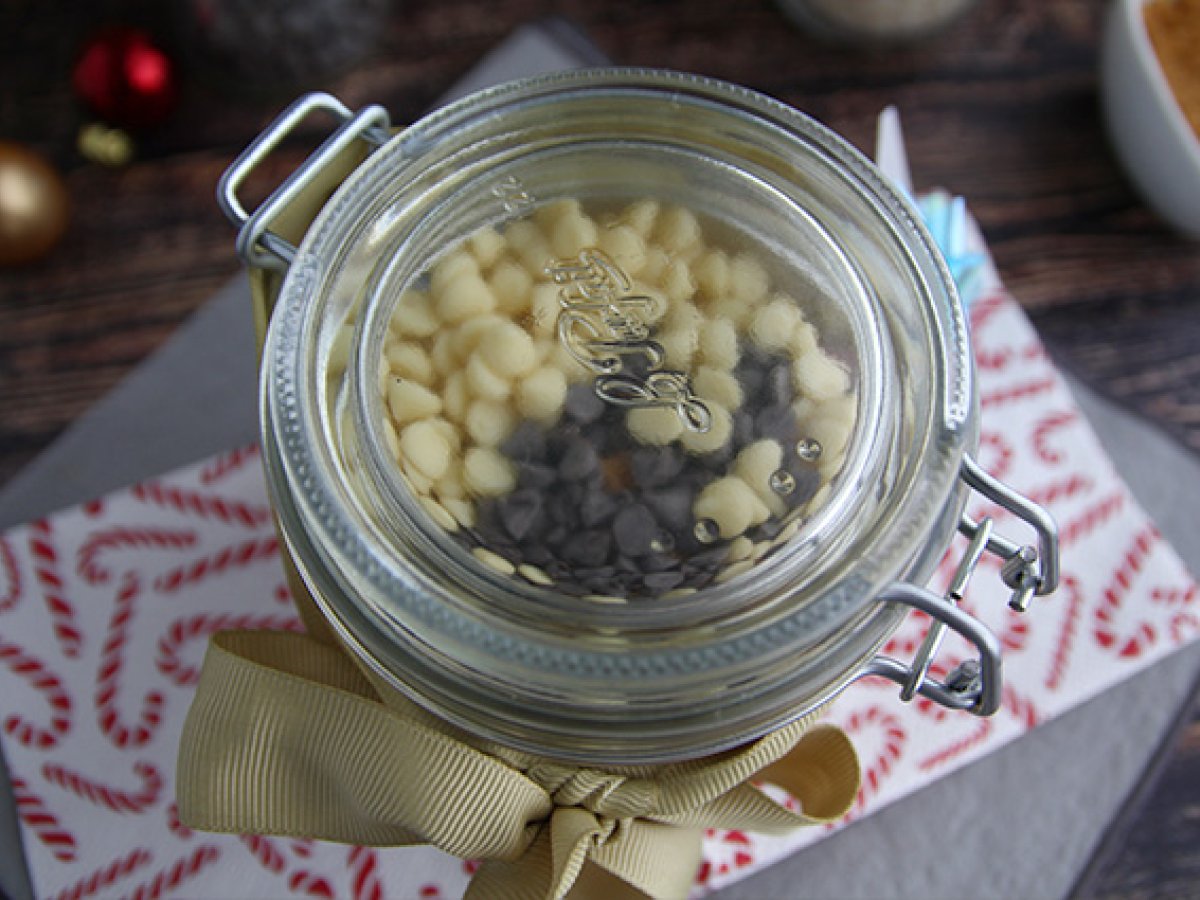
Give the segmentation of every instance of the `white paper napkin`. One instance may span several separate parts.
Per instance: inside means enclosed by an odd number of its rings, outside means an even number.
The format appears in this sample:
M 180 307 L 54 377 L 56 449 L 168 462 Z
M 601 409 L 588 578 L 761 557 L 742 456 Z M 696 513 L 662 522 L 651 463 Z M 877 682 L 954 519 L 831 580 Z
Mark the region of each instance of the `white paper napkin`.
M 0 740 L 11 771 L 34 888 L 37 896 L 388 897 L 458 897 L 473 866 L 429 848 L 369 849 L 282 838 L 216 836 L 189 832 L 175 819 L 172 792 L 177 739 L 208 634 L 230 627 L 294 628 L 255 449 L 247 446 L 0 535 Z M 830 716 L 853 735 L 864 763 L 864 787 L 851 819 L 863 816 L 988 753 L 1192 641 L 1200 630 L 1196 585 L 1119 479 L 1016 302 L 1005 294 L 990 264 L 979 269 L 971 314 L 982 404 L 983 439 L 978 459 L 991 472 L 1049 508 L 1060 522 L 1063 586 L 1022 618 L 1008 611 L 994 566 L 984 565 L 970 588 L 968 605 L 999 634 L 1006 648 L 1004 704 L 992 720 L 947 713 L 921 700 L 904 706 L 891 682 L 859 681 L 837 701 Z M 728 831 L 708 834 L 695 894 L 733 881 L 823 837 L 829 830 L 810 829 L 782 839 Z M 906 658 L 920 639 L 923 625 L 914 615 L 895 637 L 889 651 Z M 966 649 L 948 640 L 938 664 L 948 668 Z M 1000 512 L 997 526 L 1016 537 L 1021 526 Z M 978 501 L 971 513 L 999 512 Z

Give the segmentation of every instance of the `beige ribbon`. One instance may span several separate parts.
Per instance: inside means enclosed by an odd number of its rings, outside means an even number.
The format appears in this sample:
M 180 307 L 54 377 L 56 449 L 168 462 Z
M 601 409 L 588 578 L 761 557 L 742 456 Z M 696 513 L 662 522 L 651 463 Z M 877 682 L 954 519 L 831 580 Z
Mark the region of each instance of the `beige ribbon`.
M 859 785 L 858 760 L 844 732 L 806 717 L 733 752 L 678 764 L 598 770 L 557 763 L 476 742 L 390 691 L 380 692 L 341 648 L 305 635 L 277 632 L 224 632 L 213 637 L 181 740 L 177 787 L 180 818 L 200 830 L 302 836 L 377 846 L 429 843 L 458 856 L 484 860 L 471 883 L 467 897 L 530 900 L 545 898 L 682 898 L 687 894 L 700 860 L 701 836 L 706 827 L 774 832 L 839 818 L 851 806 Z M 773 781 L 801 802 L 803 813 L 789 811 L 750 783 L 754 776 Z

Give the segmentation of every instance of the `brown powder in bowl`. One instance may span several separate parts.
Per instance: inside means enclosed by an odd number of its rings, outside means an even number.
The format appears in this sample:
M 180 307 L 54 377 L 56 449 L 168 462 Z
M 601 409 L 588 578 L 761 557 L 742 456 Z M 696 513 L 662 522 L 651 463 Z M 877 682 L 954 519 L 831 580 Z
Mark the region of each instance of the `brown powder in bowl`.
M 1167 80 L 1180 107 L 1196 135 L 1200 138 L 1200 0 L 1153 0 L 1145 5 L 1143 12 L 1148 33 Z

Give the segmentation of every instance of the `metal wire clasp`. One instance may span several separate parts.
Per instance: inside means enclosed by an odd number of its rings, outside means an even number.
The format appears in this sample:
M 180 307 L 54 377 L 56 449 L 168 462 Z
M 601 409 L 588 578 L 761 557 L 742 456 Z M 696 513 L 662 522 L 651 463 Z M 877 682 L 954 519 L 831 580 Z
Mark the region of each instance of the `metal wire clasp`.
M 218 184 L 217 201 L 228 219 L 240 228 L 236 245 L 238 253 L 248 265 L 285 271 L 296 255 L 296 246 L 269 229 L 281 212 L 310 186 L 326 168 L 356 141 L 365 140 L 375 148 L 390 139 L 390 120 L 386 110 L 377 105 L 369 106 L 355 114 L 330 94 L 317 92 L 302 96 L 281 113 L 237 158 L 223 174 Z M 245 208 L 237 195 L 247 178 L 283 140 L 314 112 L 331 113 L 339 123 L 335 131 L 250 214 Z
M 1037 546 L 1017 543 L 995 532 L 993 520 L 986 516 L 978 522 L 963 514 L 957 527 L 970 541 L 943 597 L 912 584 L 897 584 L 880 594 L 880 602 L 901 603 L 923 611 L 933 620 L 911 664 L 907 665 L 889 657 L 877 656 L 866 666 L 863 674 L 880 675 L 901 684 L 901 700 L 908 701 L 919 694 L 948 707 L 986 716 L 996 712 L 1001 700 L 1001 651 L 999 642 L 990 630 L 958 606 L 984 552 L 1001 557 L 1001 578 L 1012 591 L 1007 605 L 1019 612 L 1025 612 L 1034 596 L 1046 595 L 1056 589 L 1059 578 L 1059 555 L 1057 527 L 1052 517 L 1042 508 L 989 474 L 968 454 L 963 459 L 959 475 L 968 487 L 1004 508 L 1032 527 L 1037 537 Z M 963 662 L 940 683 L 928 674 L 947 630 L 952 629 L 975 645 L 980 657 Z

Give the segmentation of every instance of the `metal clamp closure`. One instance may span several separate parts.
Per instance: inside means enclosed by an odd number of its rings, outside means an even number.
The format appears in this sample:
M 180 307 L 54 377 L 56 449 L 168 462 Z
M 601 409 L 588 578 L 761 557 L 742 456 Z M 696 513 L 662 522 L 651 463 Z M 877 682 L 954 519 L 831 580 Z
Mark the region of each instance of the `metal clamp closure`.
M 991 716 L 999 707 L 1001 699 L 1001 647 L 998 639 L 986 626 L 957 606 L 925 588 L 902 582 L 891 586 L 879 596 L 879 602 L 902 603 L 924 612 L 934 620 L 935 626 L 952 629 L 972 643 L 979 652 L 979 658 L 964 661 L 942 681 L 929 677 L 927 660 L 918 680 L 913 674 L 918 670 L 888 656 L 875 656 L 860 674 L 883 676 L 899 684 L 910 695 L 919 694 L 952 709 L 968 711 L 979 716 Z
M 296 255 L 296 247 L 270 228 L 280 213 L 312 184 L 321 173 L 356 141 L 363 140 L 377 148 L 390 138 L 390 121 L 386 110 L 379 106 L 369 106 L 354 114 L 333 96 L 317 92 L 301 97 L 280 114 L 238 157 L 222 176 L 218 185 L 217 200 L 228 219 L 240 228 L 236 245 L 238 253 L 248 265 L 285 271 Z M 238 192 L 250 174 L 310 114 L 321 111 L 331 113 L 339 122 L 337 129 L 251 213 L 246 210 L 238 197 Z
M 964 455 L 959 474 L 969 487 L 1018 517 L 1032 527 L 1037 536 L 1037 546 L 1020 545 L 1000 535 L 989 533 L 984 548 L 1002 559 L 1001 576 L 1006 585 L 1012 589 L 1009 606 L 1019 612 L 1025 612 L 1033 596 L 1043 596 L 1057 589 L 1059 577 L 1059 554 L 1057 524 L 1046 510 L 990 475 L 970 455 Z M 982 526 L 964 514 L 960 520 L 959 531 L 973 540 Z
M 959 475 L 967 486 L 1017 516 L 1035 530 L 1038 546 L 1022 545 L 996 533 L 990 516 L 978 522 L 964 514 L 957 527 L 970 541 L 943 597 L 911 584 L 899 583 L 880 594 L 880 602 L 903 603 L 927 613 L 933 620 L 910 666 L 884 655 L 873 658 L 861 674 L 886 677 L 901 685 L 901 700 L 908 701 L 919 694 L 953 709 L 966 710 L 981 716 L 991 715 L 999 706 L 1001 694 L 1001 646 L 990 630 L 959 607 L 967 586 L 984 553 L 992 553 L 1002 559 L 1000 576 L 1012 592 L 1008 604 L 1014 611 L 1025 612 L 1033 597 L 1048 594 L 1056 588 L 1059 577 L 1057 528 L 1053 519 L 1044 509 L 989 475 L 969 454 L 963 458 Z M 976 646 L 980 657 L 962 663 L 940 683 L 928 674 L 948 628 L 957 632 Z

